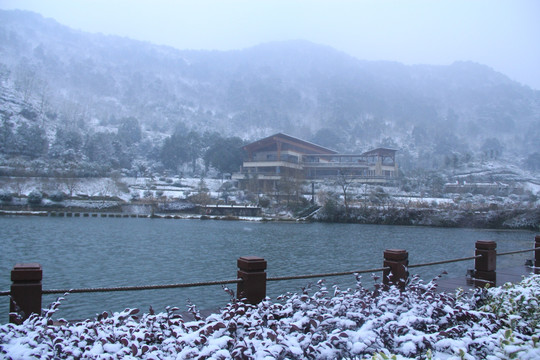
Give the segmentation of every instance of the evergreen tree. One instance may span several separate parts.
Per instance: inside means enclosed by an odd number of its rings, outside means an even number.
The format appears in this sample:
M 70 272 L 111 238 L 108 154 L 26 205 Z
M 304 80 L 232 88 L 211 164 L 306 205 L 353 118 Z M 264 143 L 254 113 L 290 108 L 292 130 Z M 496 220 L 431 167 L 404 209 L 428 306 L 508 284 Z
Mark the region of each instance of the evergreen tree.
M 196 171 L 196 161 L 200 158 L 202 154 L 202 149 L 203 143 L 201 135 L 192 130 L 188 132 L 185 139 L 186 147 L 186 154 L 188 159 L 191 163 L 192 168 L 192 172 L 195 173 Z
M 113 137 L 110 133 L 99 132 L 88 136 L 84 149 L 86 155 L 90 161 L 110 165 L 113 160 L 112 156 L 115 152 L 112 142 L 113 142 Z
M 220 138 L 207 150 L 204 157 L 206 166 L 210 165 L 217 169 L 221 174 L 228 173 L 232 173 L 239 170 L 240 166 L 242 165 L 244 153 L 243 152 L 242 147 L 244 143 L 239 137 L 231 137 L 229 138 Z
M 15 139 L 14 149 L 17 154 L 24 155 L 34 158 L 40 157 L 46 153 L 48 149 L 48 142 L 46 138 L 45 131 L 37 125 L 28 126 L 26 123 L 22 123 L 17 129 L 14 137 Z
M 79 131 L 75 129 L 67 129 L 57 128 L 56 133 L 55 140 L 51 146 L 49 153 L 53 158 L 58 158 L 69 161 L 73 161 L 77 160 L 80 156 L 80 151 L 82 147 L 83 142 L 83 138 Z
M 185 138 L 179 134 L 175 133 L 165 140 L 161 149 L 160 155 L 160 159 L 164 166 L 169 169 L 173 170 L 177 170 L 179 166 L 186 162 L 189 158 Z
M 14 137 L 11 123 L 10 123 L 4 119 L 0 126 L 0 153 L 5 154 L 9 154 L 14 152 Z
M 133 117 L 129 117 L 121 120 L 120 127 L 119 125 L 117 134 L 119 141 L 128 146 L 132 145 L 139 142 L 142 138 L 142 134 L 141 127 L 138 120 Z

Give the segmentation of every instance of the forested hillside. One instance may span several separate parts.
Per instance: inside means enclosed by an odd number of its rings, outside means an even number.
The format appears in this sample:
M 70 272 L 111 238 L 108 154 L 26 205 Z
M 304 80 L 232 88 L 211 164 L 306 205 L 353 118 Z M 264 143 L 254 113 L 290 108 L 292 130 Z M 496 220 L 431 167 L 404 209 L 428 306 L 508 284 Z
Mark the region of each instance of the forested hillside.
M 408 66 L 391 62 L 362 61 L 328 47 L 302 41 L 271 43 L 236 51 L 187 51 L 111 36 L 76 31 L 33 13 L 17 11 L 0 11 L 0 148 L 4 172 L 25 161 L 33 161 L 34 167 L 44 172 L 61 168 L 91 174 L 105 174 L 113 170 L 135 173 L 166 170 L 199 173 L 207 163 L 228 172 L 239 163 L 213 164 L 212 153 L 235 152 L 243 142 L 278 132 L 284 132 L 345 152 L 357 152 L 381 145 L 398 148 L 401 170 L 453 168 L 488 159 L 504 158 L 532 170 L 540 169 L 540 152 L 536 143 L 540 135 L 540 92 L 521 85 L 481 64 L 460 62 L 445 66 L 418 65 Z

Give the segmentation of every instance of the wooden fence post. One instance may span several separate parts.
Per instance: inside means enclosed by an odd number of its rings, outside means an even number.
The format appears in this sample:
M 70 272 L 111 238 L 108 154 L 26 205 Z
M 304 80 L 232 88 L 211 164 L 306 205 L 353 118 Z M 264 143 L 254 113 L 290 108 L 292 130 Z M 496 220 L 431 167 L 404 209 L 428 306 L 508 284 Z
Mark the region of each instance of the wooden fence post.
M 392 284 L 397 286 L 403 289 L 405 286 L 409 275 L 408 270 L 408 253 L 406 250 L 396 249 L 388 249 L 384 251 L 384 258 L 383 267 L 388 267 L 391 269 L 385 269 L 383 272 L 383 284 L 387 285 Z
M 239 257 L 237 261 L 238 271 L 238 277 L 243 281 L 237 284 L 237 295 L 238 299 L 246 299 L 246 302 L 255 305 L 262 301 L 266 296 L 266 281 L 267 275 L 265 271 L 267 267 L 267 261 L 263 258 L 252 256 Z
M 481 257 L 475 259 L 475 270 L 474 274 L 475 284 L 478 287 L 482 287 L 486 285 L 486 282 L 492 285 L 496 285 L 496 243 L 493 241 L 489 241 L 480 240 L 476 242 L 475 256 L 481 255 Z
M 16 314 L 9 316 L 10 322 L 15 323 L 20 323 L 29 317 L 32 313 L 41 314 L 42 298 L 42 268 L 40 264 L 36 263 L 26 263 L 24 264 L 16 264 L 11 272 L 11 277 L 12 283 L 11 288 L 10 313 L 18 313 L 23 316 L 21 320 Z

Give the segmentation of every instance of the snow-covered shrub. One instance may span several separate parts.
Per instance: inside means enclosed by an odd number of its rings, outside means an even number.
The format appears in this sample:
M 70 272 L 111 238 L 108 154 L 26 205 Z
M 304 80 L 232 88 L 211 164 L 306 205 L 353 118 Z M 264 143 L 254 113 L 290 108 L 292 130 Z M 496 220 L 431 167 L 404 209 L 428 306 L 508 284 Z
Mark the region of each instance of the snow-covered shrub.
M 505 325 L 512 330 L 516 330 L 522 333 L 530 335 L 536 334 L 540 336 L 540 276 L 535 276 L 524 279 L 520 284 L 514 284 L 508 283 L 500 287 L 491 289 L 488 294 L 479 310 L 492 313 L 498 316 Z
M 0 190 L 0 200 L 1 202 L 10 203 L 13 199 L 13 198 L 12 194 L 4 190 Z
M 340 212 L 340 207 L 336 200 L 332 198 L 328 198 L 324 204 L 323 205 L 321 211 L 321 216 L 330 221 L 331 221 L 335 220 L 338 216 Z
M 540 288 L 540 276 L 535 275 L 518 285 L 479 291 L 469 297 L 436 292 L 436 283 L 425 284 L 415 279 L 405 291 L 376 285 L 373 289 L 364 289 L 359 280 L 356 289 L 341 290 L 335 286 L 330 292 L 321 280 L 311 296 L 308 288 L 297 294 L 286 293 L 275 302 L 266 299 L 257 306 L 233 300 L 219 312 L 203 319 L 193 305 L 189 309 L 195 320 L 186 322 L 174 307 L 157 314 L 152 311 L 139 317 L 137 308 L 113 314 L 103 313 L 95 319 L 77 323 L 59 322 L 54 324 L 51 318 L 60 302 L 55 302 L 43 316 L 33 316 L 21 325 L 7 324 L 0 326 L 0 355 L 6 358 L 57 358 L 116 359 L 120 358 L 173 359 L 207 358 L 216 359 L 431 359 L 538 359 L 540 355 L 538 320 L 538 295 Z M 519 320 L 513 325 L 513 316 L 519 316 Z
M 50 200 L 54 202 L 60 202 L 64 201 L 65 197 L 65 195 L 64 193 L 60 191 L 55 191 L 57 192 L 52 193 L 49 197 Z
M 20 115 L 29 120 L 33 120 L 37 119 L 38 115 L 34 110 L 26 108 L 24 108 L 20 111 Z
M 29 193 L 27 198 L 28 204 L 33 205 L 40 205 L 43 199 L 43 195 L 40 191 L 36 190 L 34 190 Z
M 258 205 L 261 207 L 265 208 L 269 206 L 270 204 L 270 199 L 266 197 L 261 197 L 259 200 Z

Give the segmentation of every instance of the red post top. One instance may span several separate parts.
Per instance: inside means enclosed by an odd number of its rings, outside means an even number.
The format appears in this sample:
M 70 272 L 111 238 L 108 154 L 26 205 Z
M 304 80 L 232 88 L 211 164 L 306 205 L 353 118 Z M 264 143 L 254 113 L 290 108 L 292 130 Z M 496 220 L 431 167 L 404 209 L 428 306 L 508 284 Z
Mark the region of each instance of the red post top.
M 492 250 L 496 249 L 497 245 L 495 241 L 481 240 L 480 240 L 476 242 L 476 249 L 488 250 Z
M 237 259 L 237 267 L 244 271 L 264 271 L 267 267 L 267 263 L 265 259 L 260 257 L 254 256 L 244 256 Z
M 399 261 L 408 259 L 408 253 L 406 250 L 400 249 L 386 249 L 383 254 L 385 260 Z
M 536 235 L 535 237 L 535 241 L 536 243 L 540 243 L 540 235 Z
M 11 273 L 11 281 L 42 281 L 42 266 L 38 263 L 17 263 L 14 267 Z

